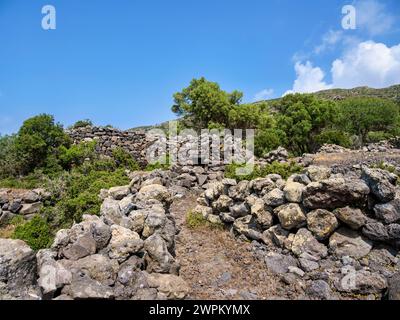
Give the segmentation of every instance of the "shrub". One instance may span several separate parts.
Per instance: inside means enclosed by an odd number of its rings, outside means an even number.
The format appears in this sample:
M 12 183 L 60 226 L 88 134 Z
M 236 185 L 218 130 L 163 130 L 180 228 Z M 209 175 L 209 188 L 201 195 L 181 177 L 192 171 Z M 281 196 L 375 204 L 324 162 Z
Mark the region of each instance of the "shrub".
M 255 154 L 258 156 L 262 156 L 267 153 L 278 148 L 278 147 L 282 145 L 284 138 L 285 135 L 283 131 L 270 128 L 272 129 L 261 130 L 257 130 L 257 132 L 255 138 Z
M 366 138 L 366 142 L 370 143 L 374 143 L 388 139 L 392 137 L 392 135 L 391 134 L 386 132 L 380 131 L 372 132 L 372 131 L 368 133 Z
M 112 150 L 113 157 L 116 162 L 117 167 L 124 167 L 132 171 L 135 171 L 140 169 L 139 165 L 133 157 L 133 156 L 123 149 L 119 147 L 118 147 Z
M 82 166 L 73 169 L 69 172 L 65 173 L 53 184 L 48 184 L 48 189 L 53 195 L 45 209 L 46 216 L 54 228 L 64 227 L 68 227 L 74 222 L 80 222 L 84 214 L 99 214 L 100 210 L 101 202 L 99 195 L 101 189 L 108 189 L 115 186 L 124 185 L 129 183 L 129 179 L 123 168 L 115 169 L 109 161 L 97 161 L 93 163 L 86 163 Z
M 186 217 L 186 222 L 187 226 L 191 229 L 194 229 L 203 227 L 207 227 L 211 229 L 223 229 L 224 225 L 221 223 L 211 223 L 211 222 L 204 218 L 202 214 L 189 211 Z
M 320 147 L 324 144 L 334 144 L 342 146 L 347 148 L 351 146 L 351 140 L 347 133 L 337 130 L 328 130 L 324 131 L 316 137 L 316 141 Z
M 33 250 L 37 250 L 42 249 L 48 247 L 51 243 L 53 239 L 51 231 L 49 226 L 46 221 L 38 215 L 36 215 L 29 221 L 25 223 L 21 224 L 16 227 L 12 236 L 13 239 L 19 239 L 25 241 Z
M 169 155 L 167 155 L 163 157 L 160 160 L 152 163 L 147 164 L 146 168 L 145 166 L 145 171 L 152 171 L 160 169 L 161 170 L 169 170 L 171 165 Z
M 59 148 L 62 146 L 68 147 L 70 144 L 70 138 L 65 134 L 61 125 L 54 122 L 54 116 L 44 114 L 30 118 L 25 121 L 19 131 L 14 142 L 17 154 L 21 161 L 21 166 L 18 173 L 25 174 L 32 172 L 38 168 L 45 168 L 53 170 L 57 163 L 56 155 Z
M 246 168 L 246 164 L 236 164 L 234 163 L 226 166 L 225 171 L 225 177 L 235 179 L 238 181 L 249 180 L 247 181 L 253 180 L 257 178 L 264 177 L 269 174 L 279 174 L 283 179 L 287 179 L 289 177 L 293 174 L 301 172 L 303 169 L 301 166 L 293 162 L 288 163 L 272 162 L 274 163 L 263 166 L 254 166 L 253 170 L 249 174 L 243 175 L 237 175 L 237 169 Z
M 83 164 L 86 159 L 92 160 L 96 158 L 95 149 L 96 145 L 96 141 L 89 142 L 82 142 L 67 148 L 64 146 L 60 146 L 59 159 L 61 164 L 64 169 L 70 170 L 74 166 L 78 166 Z
M 92 121 L 88 119 L 83 119 L 85 120 L 80 120 L 76 122 L 75 123 L 72 127 L 72 128 L 77 129 L 82 127 L 93 126 L 93 122 Z
M 340 107 L 340 124 L 342 129 L 352 134 L 360 136 L 363 143 L 366 142 L 368 133 L 372 131 L 377 131 L 388 132 L 393 130 L 398 126 L 399 112 L 399 107 L 394 102 L 379 98 L 359 97 L 357 98 L 352 98 L 341 101 L 339 105 Z

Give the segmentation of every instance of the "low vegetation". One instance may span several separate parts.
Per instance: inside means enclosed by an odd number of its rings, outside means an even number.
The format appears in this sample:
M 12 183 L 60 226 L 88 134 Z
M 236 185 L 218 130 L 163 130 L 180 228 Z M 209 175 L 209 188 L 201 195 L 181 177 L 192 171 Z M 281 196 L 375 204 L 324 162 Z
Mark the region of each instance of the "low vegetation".
M 249 181 L 258 178 L 264 177 L 269 174 L 278 174 L 284 179 L 286 179 L 293 174 L 301 172 L 303 169 L 303 167 L 293 162 L 288 163 L 272 162 L 274 163 L 263 166 L 256 165 L 253 169 L 245 166 L 247 165 L 239 164 L 231 164 L 226 166 L 225 171 L 225 177 L 228 178 L 235 179 L 238 181 L 248 180 Z M 250 169 L 248 174 L 242 171 L 240 171 L 244 169 Z
M 214 229 L 212 230 L 218 229 L 220 230 L 224 228 L 224 227 L 223 223 L 213 223 L 204 218 L 202 214 L 191 211 L 189 211 L 186 217 L 186 223 L 189 228 L 194 229 L 205 227 L 207 228 Z
M 140 169 L 138 165 L 131 155 L 122 149 L 118 148 L 113 151 L 112 157 L 104 157 L 95 152 L 96 142 L 84 142 L 73 146 L 60 124 L 55 123 L 53 117 L 48 115 L 40 115 L 27 120 L 16 135 L 0 138 L 0 146 L 4 146 L 0 154 L 0 165 L 5 164 L 0 174 L 0 187 L 29 189 L 42 187 L 49 191 L 52 197 L 45 202 L 41 213 L 28 222 L 16 220 L 1 230 L 9 237 L 25 240 L 32 248 L 39 249 L 48 246 L 57 229 L 70 227 L 74 222 L 80 222 L 83 214 L 98 214 L 100 209 L 101 201 L 98 195 L 101 189 L 130 183 L 126 172 Z

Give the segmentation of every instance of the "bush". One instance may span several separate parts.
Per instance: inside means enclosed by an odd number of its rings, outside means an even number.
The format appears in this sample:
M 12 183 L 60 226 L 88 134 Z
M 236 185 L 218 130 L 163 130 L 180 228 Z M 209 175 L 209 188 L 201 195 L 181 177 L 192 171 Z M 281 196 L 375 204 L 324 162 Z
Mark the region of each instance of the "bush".
M 74 222 L 80 222 L 84 214 L 90 214 L 97 215 L 100 211 L 101 201 L 99 194 L 101 189 L 108 189 L 115 186 L 126 185 L 130 181 L 123 168 L 115 169 L 113 162 L 105 161 L 97 161 L 93 163 L 89 163 L 65 173 L 53 184 L 48 184 L 48 189 L 53 195 L 45 209 L 46 216 L 51 223 L 53 228 L 68 227 Z
M 133 156 L 123 149 L 119 147 L 118 147 L 112 150 L 113 157 L 116 162 L 117 167 L 124 167 L 132 171 L 135 171 L 140 169 L 139 165 L 133 157 Z
M 225 177 L 235 179 L 238 181 L 248 180 L 248 181 L 267 176 L 269 174 L 279 174 L 283 179 L 287 179 L 289 177 L 293 174 L 301 172 L 303 169 L 301 166 L 293 162 L 288 163 L 272 162 L 274 163 L 263 166 L 254 166 L 253 170 L 249 174 L 243 175 L 237 175 L 237 169 L 246 168 L 246 164 L 231 164 L 225 167 Z
M 57 166 L 57 154 L 60 146 L 69 147 L 71 142 L 69 137 L 65 134 L 61 125 L 54 122 L 54 118 L 50 115 L 43 114 L 31 118 L 25 121 L 19 131 L 14 142 L 17 154 L 21 162 L 20 168 L 18 168 L 19 174 L 26 174 L 32 172 L 36 169 L 41 168 L 45 170 L 53 171 Z
M 78 144 L 72 145 L 69 149 L 62 145 L 60 148 L 59 155 L 59 159 L 61 164 L 64 169 L 69 170 L 74 166 L 78 166 L 83 164 L 86 159 L 94 160 L 96 158 L 95 149 L 96 145 L 96 141 L 92 141 L 90 142 L 82 142 Z
M 284 138 L 285 135 L 283 131 L 275 129 L 267 129 L 265 130 L 257 130 L 257 132 L 255 138 L 255 154 L 260 157 L 269 152 L 276 149 L 283 144 Z
M 38 215 L 36 215 L 29 221 L 25 223 L 21 224 L 16 227 L 12 236 L 13 239 L 19 239 L 25 241 L 33 250 L 37 250 L 41 249 L 46 248 L 52 243 L 53 237 L 49 226 L 46 221 Z
M 390 138 L 393 136 L 389 133 L 381 131 L 377 131 L 375 132 L 370 132 L 368 133 L 366 138 L 366 142 L 370 143 L 374 143 L 389 139 Z
M 194 229 L 203 227 L 207 227 L 211 229 L 223 229 L 224 225 L 221 223 L 212 223 L 210 222 L 202 216 L 202 214 L 189 211 L 186 217 L 186 222 L 187 226 L 191 229 Z
M 146 168 L 145 166 L 145 171 L 149 171 L 150 172 L 156 170 L 169 170 L 171 165 L 169 155 L 167 155 L 158 161 L 151 163 L 147 164 Z
M 87 119 L 83 120 L 80 120 L 76 122 L 75 123 L 72 127 L 73 129 L 77 129 L 82 127 L 93 126 L 93 124 L 91 120 Z
M 352 143 L 350 137 L 345 132 L 337 130 L 328 130 L 324 131 L 316 137 L 316 141 L 320 147 L 324 144 L 335 144 L 346 148 L 350 147 Z
M 395 130 L 398 125 L 399 113 L 399 107 L 394 102 L 379 98 L 370 98 L 361 97 L 357 98 L 353 98 L 344 100 L 340 102 L 340 124 L 342 129 L 352 134 L 358 135 L 364 144 L 367 140 L 367 136 L 370 131 L 375 132 L 379 131 L 384 132 L 389 132 Z

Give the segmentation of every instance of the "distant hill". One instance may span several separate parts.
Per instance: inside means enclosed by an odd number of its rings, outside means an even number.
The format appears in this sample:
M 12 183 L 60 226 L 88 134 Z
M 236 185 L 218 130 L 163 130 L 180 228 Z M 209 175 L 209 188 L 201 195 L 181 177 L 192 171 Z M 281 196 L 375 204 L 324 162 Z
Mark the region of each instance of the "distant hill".
M 387 88 L 377 89 L 366 87 L 359 87 L 351 89 L 333 89 L 316 92 L 315 95 L 325 98 L 333 100 L 339 100 L 351 97 L 369 97 L 384 98 L 396 101 L 396 102 L 400 103 L 400 85 L 395 85 Z

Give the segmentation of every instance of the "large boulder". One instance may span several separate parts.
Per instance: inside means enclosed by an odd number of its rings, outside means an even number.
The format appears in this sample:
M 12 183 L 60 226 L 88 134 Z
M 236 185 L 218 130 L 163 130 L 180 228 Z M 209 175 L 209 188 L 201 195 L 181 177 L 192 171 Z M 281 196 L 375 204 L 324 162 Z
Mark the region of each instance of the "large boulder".
M 264 201 L 267 206 L 276 207 L 283 205 L 286 201 L 285 195 L 283 191 L 277 187 L 266 194 L 263 198 Z
M 379 222 L 373 222 L 371 221 L 366 224 L 362 229 L 362 234 L 366 237 L 374 241 L 384 241 L 382 242 L 389 240 L 389 237 L 388 232 L 386 226 Z
M 147 276 L 147 281 L 150 288 L 156 288 L 159 293 L 168 299 L 175 300 L 181 300 L 185 298 L 189 293 L 190 289 L 186 282 L 180 277 L 174 275 L 168 274 L 162 274 L 152 273 Z
M 246 216 L 241 218 L 236 219 L 233 225 L 234 230 L 238 233 L 243 235 L 250 239 L 255 240 L 260 240 L 262 236 L 260 227 L 259 225 L 253 216 L 249 215 Z
M 143 241 L 137 233 L 118 225 L 114 225 L 111 227 L 112 235 L 108 248 L 109 256 L 112 259 L 117 259 L 120 263 L 124 261 L 131 255 L 139 252 L 143 247 Z
M 272 214 L 267 208 L 263 200 L 258 198 L 257 198 L 251 207 L 251 213 L 256 219 L 258 223 L 263 230 L 267 229 L 271 227 L 273 223 L 273 218 Z
M 218 199 L 212 203 L 212 207 L 215 213 L 224 212 L 230 211 L 229 210 L 232 205 L 233 205 L 234 201 L 226 195 L 221 195 Z
M 302 198 L 303 192 L 305 188 L 305 185 L 298 182 L 287 182 L 283 190 L 285 197 L 288 202 L 300 203 L 302 202 Z
M 308 228 L 314 235 L 318 240 L 325 240 L 335 231 L 338 226 L 338 222 L 334 214 L 329 211 L 322 209 L 317 209 L 307 214 L 307 224 Z
M 370 188 L 372 193 L 379 201 L 384 202 L 388 202 L 394 199 L 396 193 L 395 184 L 397 179 L 396 175 L 392 174 L 387 171 L 379 169 L 371 169 L 364 166 L 362 174 L 362 179 L 364 179 Z
M 289 267 L 297 267 L 298 264 L 296 259 L 290 255 L 286 255 L 273 252 L 269 252 L 265 257 L 265 262 L 268 269 L 272 272 L 276 274 L 280 274 L 281 275 L 286 273 L 289 271 Z
M 138 193 L 136 198 L 137 202 L 142 202 L 144 203 L 149 200 L 157 200 L 166 205 L 170 204 L 172 201 L 171 195 L 166 187 L 163 186 L 158 184 L 155 184 L 151 185 L 142 186 Z
M 144 249 L 148 255 L 146 255 L 147 269 L 148 272 L 165 273 L 169 273 L 178 274 L 178 266 L 175 260 L 168 250 L 167 244 L 164 239 L 159 234 L 155 233 L 148 238 L 144 242 Z
M 389 281 L 388 286 L 388 296 L 389 300 L 400 300 L 400 273 L 398 273 L 392 277 Z
M 291 230 L 295 228 L 298 228 L 304 225 L 306 221 L 306 217 L 303 211 L 299 205 L 294 203 L 290 203 L 290 204 L 283 205 L 275 209 L 274 212 L 278 217 L 282 227 L 288 230 Z
M 6 283 L 7 289 L 11 292 L 20 292 L 33 285 L 36 279 L 36 259 L 35 252 L 24 242 L 20 240 L 2 239 L 0 237 L 0 282 Z
M 330 168 L 322 166 L 309 166 L 306 171 L 306 173 L 311 180 L 311 181 L 316 182 L 323 180 L 325 180 L 329 178 L 332 170 Z
M 367 220 L 367 218 L 360 209 L 356 208 L 346 207 L 342 207 L 344 208 L 339 208 L 335 210 L 333 212 L 337 218 L 338 219 L 352 229 L 357 230 L 364 226 Z
M 400 221 L 400 192 L 397 192 L 395 199 L 391 201 L 386 203 L 376 204 L 374 208 L 374 212 L 376 217 L 386 224 L 389 224 L 394 223 Z
M 306 187 L 303 193 L 303 203 L 306 208 L 313 209 L 333 209 L 350 205 L 365 205 L 367 197 L 369 193 L 369 188 L 363 180 L 338 178 L 332 178 L 334 179 L 324 180 L 317 182 L 313 182 Z
M 309 230 L 302 228 L 296 234 L 293 241 L 291 249 L 294 254 L 299 257 L 304 256 L 304 254 L 308 254 L 318 260 L 327 256 L 328 252 L 327 248 L 321 243 L 316 240 Z
M 342 257 L 347 256 L 357 259 L 361 258 L 367 255 L 371 251 L 372 247 L 372 243 L 367 239 L 362 236 L 357 232 L 347 228 L 343 227 L 338 230 L 330 237 L 329 242 L 329 246 L 332 253 L 338 257 Z

